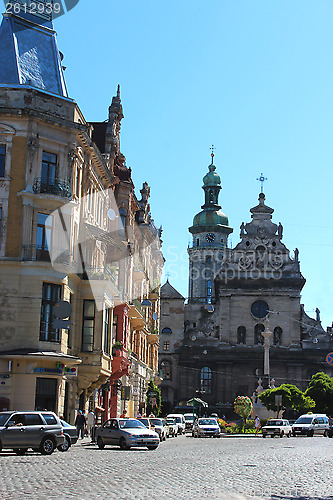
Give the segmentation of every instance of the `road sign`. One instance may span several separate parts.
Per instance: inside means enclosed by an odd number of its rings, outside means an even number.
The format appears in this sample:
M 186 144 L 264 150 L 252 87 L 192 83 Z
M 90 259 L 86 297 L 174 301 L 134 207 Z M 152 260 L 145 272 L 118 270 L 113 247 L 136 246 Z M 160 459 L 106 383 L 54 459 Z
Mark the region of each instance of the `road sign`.
M 333 352 L 330 352 L 326 357 L 326 362 L 331 365 L 333 365 Z

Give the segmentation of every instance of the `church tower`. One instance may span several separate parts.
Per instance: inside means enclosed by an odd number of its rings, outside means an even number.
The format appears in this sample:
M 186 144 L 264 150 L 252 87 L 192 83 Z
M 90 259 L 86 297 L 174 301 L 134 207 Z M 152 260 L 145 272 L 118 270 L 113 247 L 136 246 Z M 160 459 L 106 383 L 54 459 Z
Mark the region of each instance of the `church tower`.
M 219 194 L 221 189 L 221 177 L 215 172 L 217 167 L 213 164 L 214 154 L 212 151 L 211 158 L 211 163 L 208 167 L 209 171 L 203 179 L 203 188 L 205 195 L 205 204 L 201 207 L 203 210 L 194 216 L 193 225 L 188 229 L 193 236 L 192 245 L 188 247 L 189 261 L 189 303 L 211 304 L 215 299 L 214 279 L 220 268 L 220 264 L 223 260 L 227 245 L 227 240 L 228 236 L 233 230 L 229 225 L 227 216 L 222 212 L 219 203 Z

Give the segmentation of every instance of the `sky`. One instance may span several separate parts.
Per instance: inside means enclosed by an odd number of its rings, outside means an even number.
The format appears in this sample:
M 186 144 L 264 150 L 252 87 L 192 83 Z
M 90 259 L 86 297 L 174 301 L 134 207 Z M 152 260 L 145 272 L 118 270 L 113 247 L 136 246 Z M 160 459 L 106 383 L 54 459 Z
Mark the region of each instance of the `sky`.
M 145 180 L 151 187 L 151 212 L 157 226 L 163 226 L 163 250 L 166 261 L 164 275 L 186 298 L 188 294 L 188 267 L 187 246 L 191 238 L 188 228 L 203 204 L 202 178 L 208 171 L 211 144 L 216 147 L 214 162 L 222 181 L 220 203 L 234 230 L 228 245 L 235 246 L 239 241 L 239 228 L 242 222 L 251 221 L 249 209 L 257 204 L 261 184 L 256 180 L 262 172 L 267 179 L 264 186 L 267 205 L 274 208 L 273 221 L 284 225 L 283 242 L 292 251 L 298 247 L 302 273 L 307 280 L 301 298 L 309 315 L 314 316 L 316 307 L 320 308 L 323 327 L 331 325 L 333 318 L 332 299 L 333 293 L 332 274 L 333 224 L 332 216 L 333 154 L 333 32 L 332 28 L 333 0 L 198 0 L 140 1 L 80 0 L 77 6 L 54 22 L 60 50 L 64 53 L 65 75 L 70 96 L 75 99 L 89 122 L 107 120 L 109 106 L 119 83 L 124 111 L 121 133 L 121 149 L 132 172 L 137 195 Z

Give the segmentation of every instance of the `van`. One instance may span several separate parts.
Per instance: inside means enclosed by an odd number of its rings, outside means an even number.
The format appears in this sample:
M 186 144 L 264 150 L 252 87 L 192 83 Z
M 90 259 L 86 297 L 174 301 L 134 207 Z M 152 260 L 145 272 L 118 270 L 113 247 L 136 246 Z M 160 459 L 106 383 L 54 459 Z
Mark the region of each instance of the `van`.
M 192 430 L 192 428 L 196 419 L 197 419 L 197 414 L 195 413 L 185 413 L 184 416 L 185 420 L 186 430 Z
M 329 428 L 329 420 L 326 414 L 315 414 L 309 413 L 300 416 L 295 422 L 292 426 L 292 430 L 293 436 L 302 435 L 306 435 L 310 437 L 314 435 L 322 435 L 327 436 Z
M 185 418 L 183 414 L 168 414 L 166 418 L 172 418 L 175 420 L 178 427 L 178 434 L 185 434 L 186 424 Z

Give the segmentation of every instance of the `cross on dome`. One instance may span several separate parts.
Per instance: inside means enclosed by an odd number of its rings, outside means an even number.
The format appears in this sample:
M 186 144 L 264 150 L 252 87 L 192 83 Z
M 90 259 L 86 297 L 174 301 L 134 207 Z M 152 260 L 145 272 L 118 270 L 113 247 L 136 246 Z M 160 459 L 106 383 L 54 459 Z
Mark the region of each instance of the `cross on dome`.
M 260 177 L 255 180 L 260 181 L 261 185 L 261 193 L 263 193 L 264 182 L 267 180 L 268 180 L 268 179 L 264 177 L 263 173 L 261 173 Z

